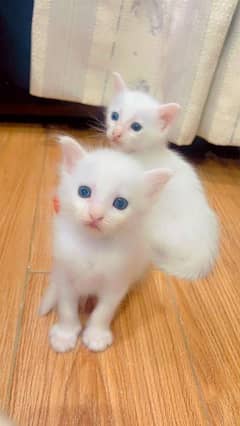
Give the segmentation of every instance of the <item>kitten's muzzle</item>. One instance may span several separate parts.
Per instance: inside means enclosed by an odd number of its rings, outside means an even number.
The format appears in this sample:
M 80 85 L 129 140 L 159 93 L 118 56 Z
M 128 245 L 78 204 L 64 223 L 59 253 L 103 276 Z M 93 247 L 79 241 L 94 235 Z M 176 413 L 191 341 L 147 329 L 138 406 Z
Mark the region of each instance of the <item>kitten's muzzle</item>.
M 101 216 L 95 217 L 91 214 L 90 213 L 90 217 L 89 221 L 86 222 L 86 225 L 91 228 L 94 229 L 100 230 L 100 225 L 104 217 L 105 216 Z
M 121 142 L 122 133 L 122 129 L 119 127 L 115 127 L 117 128 L 114 128 L 112 132 L 111 141 L 115 144 L 117 144 Z

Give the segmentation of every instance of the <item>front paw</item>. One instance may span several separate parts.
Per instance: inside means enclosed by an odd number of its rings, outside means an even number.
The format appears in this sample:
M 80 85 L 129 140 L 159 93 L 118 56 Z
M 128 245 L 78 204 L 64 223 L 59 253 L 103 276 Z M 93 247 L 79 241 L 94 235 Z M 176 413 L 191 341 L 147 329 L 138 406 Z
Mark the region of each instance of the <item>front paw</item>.
M 111 330 L 107 328 L 101 328 L 90 326 L 88 326 L 84 331 L 83 333 L 82 340 L 86 347 L 87 346 L 90 350 L 95 351 L 102 351 L 112 344 L 113 338 L 113 336 Z
M 57 324 L 53 325 L 50 331 L 49 336 L 51 345 L 53 349 L 57 352 L 64 352 L 69 351 L 75 348 L 78 336 L 79 335 L 81 330 L 81 326 L 79 325 L 70 328 L 57 323 Z

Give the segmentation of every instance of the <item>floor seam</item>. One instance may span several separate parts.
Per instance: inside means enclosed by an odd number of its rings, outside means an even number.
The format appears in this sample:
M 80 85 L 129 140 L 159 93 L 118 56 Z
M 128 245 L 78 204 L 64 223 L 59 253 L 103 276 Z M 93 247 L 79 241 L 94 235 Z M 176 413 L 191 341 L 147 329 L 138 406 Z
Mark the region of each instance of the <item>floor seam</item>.
M 26 297 L 26 293 L 29 281 L 31 274 L 30 261 L 31 263 L 33 239 L 35 232 L 36 220 L 39 203 L 40 196 L 40 192 L 43 178 L 43 173 L 46 161 L 47 146 L 46 145 L 46 135 L 45 133 L 44 145 L 44 149 L 41 167 L 40 170 L 39 186 L 39 190 L 37 195 L 36 200 L 33 217 L 31 233 L 30 238 L 29 249 L 27 259 L 27 263 L 25 272 L 23 288 L 20 300 L 19 310 L 18 311 L 16 327 L 16 331 L 13 344 L 13 350 L 12 359 L 8 381 L 7 389 L 6 406 L 9 411 L 10 406 L 11 394 L 12 389 L 13 381 L 14 370 L 16 362 L 18 348 L 21 334 L 21 330 L 23 314 L 24 310 Z
M 36 228 L 37 216 L 39 208 L 41 191 L 42 184 L 43 180 L 44 170 L 46 163 L 47 151 L 47 147 L 46 142 L 47 134 L 45 135 L 44 148 L 44 152 L 43 157 L 40 174 L 39 185 L 39 190 L 37 196 L 36 202 L 33 219 L 32 229 L 28 257 L 28 265 L 27 267 L 30 272 L 31 270 L 31 264 L 33 249 L 33 244 Z
M 189 345 L 187 336 L 185 332 L 183 324 L 180 313 L 180 310 L 172 283 L 171 282 L 171 278 L 165 275 L 165 281 L 170 291 L 172 302 L 177 320 L 182 336 L 187 357 L 191 370 L 193 378 L 196 388 L 201 407 L 201 410 L 206 420 L 208 425 L 212 424 L 210 417 L 209 411 L 206 403 L 204 397 L 203 391 L 195 369 L 193 359 Z
M 19 309 L 17 322 L 15 338 L 14 339 L 14 344 L 12 358 L 11 366 L 10 370 L 8 383 L 7 390 L 6 406 L 9 412 L 10 407 L 11 393 L 12 389 L 14 372 L 16 363 L 18 349 L 21 333 L 21 329 L 24 310 L 25 305 L 26 295 L 27 289 L 31 274 L 29 270 L 26 270 L 23 289 L 22 292 L 21 303 Z

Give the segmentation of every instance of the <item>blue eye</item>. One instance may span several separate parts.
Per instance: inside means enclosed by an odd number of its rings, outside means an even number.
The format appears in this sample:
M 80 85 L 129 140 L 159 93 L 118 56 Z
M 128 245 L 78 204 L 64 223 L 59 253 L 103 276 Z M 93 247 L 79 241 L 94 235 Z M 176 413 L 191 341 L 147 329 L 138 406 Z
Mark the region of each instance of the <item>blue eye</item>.
M 114 207 L 119 210 L 123 210 L 127 208 L 128 204 L 128 202 L 125 198 L 119 197 L 118 197 L 114 200 L 113 205 Z
M 133 122 L 131 125 L 132 130 L 137 131 L 135 132 L 139 132 L 142 128 L 142 125 L 141 124 L 137 122 Z
M 118 121 L 119 117 L 119 113 L 117 112 L 112 112 L 111 117 L 112 120 L 117 121 Z
M 81 198 L 90 198 L 91 196 L 91 191 L 90 187 L 86 186 L 80 186 L 78 190 L 78 193 Z

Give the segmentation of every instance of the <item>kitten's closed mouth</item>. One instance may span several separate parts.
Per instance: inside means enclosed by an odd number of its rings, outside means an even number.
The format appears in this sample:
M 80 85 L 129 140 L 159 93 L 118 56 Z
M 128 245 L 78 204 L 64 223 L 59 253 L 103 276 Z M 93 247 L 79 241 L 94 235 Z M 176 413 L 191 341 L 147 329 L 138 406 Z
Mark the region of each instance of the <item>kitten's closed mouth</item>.
M 110 138 L 109 140 L 111 145 L 115 147 L 117 146 L 121 146 L 122 145 L 122 141 L 118 139 L 116 139 Z
M 129 154 L 137 152 L 137 149 L 135 149 L 132 147 L 125 146 L 122 142 L 123 141 L 116 141 L 112 139 L 110 139 L 110 145 L 114 148 L 120 149 L 127 153 L 129 153 Z
M 98 230 L 99 231 L 101 230 L 99 226 L 96 222 L 88 222 L 87 221 L 86 226 L 92 229 Z

